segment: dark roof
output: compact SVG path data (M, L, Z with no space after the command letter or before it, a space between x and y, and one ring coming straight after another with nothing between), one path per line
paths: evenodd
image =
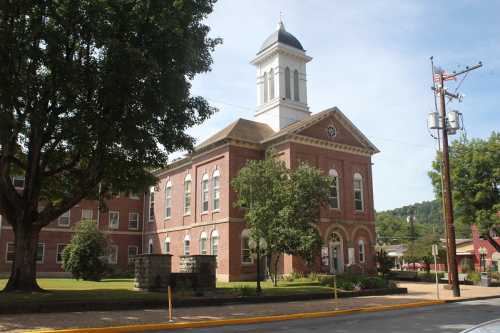
M298 39L290 33L286 31L282 22L280 22L278 30L274 32L265 40L257 54L261 53L276 43L280 42L281 43L293 47L302 51L305 51Z
M274 135L275 133L270 126L266 124L245 119L240 118L195 147L195 151L225 139L231 139L253 143L259 143L263 140Z

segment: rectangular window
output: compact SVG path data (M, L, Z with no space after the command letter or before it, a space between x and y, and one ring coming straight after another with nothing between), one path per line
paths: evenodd
M220 176L218 175L214 175L213 178L213 207L212 207L214 211L218 211L220 208Z
M252 263L252 259L251 254L249 243L249 239L248 237L244 237L242 240L242 263Z
M155 198L154 190L153 188L150 192L150 196L149 211L149 222L153 222L155 219L155 212L154 214L155 206L154 208Z
M186 256L190 255L190 241L188 240L184 240L184 255Z
M12 178L13 184L13 186L17 189L24 189L25 183L25 177L23 176L15 176Z
M355 179L354 182L354 198L355 210L359 211L363 211L364 207L363 206L362 180L360 179Z
M129 192L129 197L130 199L139 200L140 198L138 193L132 192L130 194Z
M116 245L112 245L107 247L107 255L108 263L111 264L117 264L118 252L118 246Z
M212 237L211 244L211 255L217 256L218 254L218 248L219 238L217 237Z
M207 239L205 238L201 238L200 241L200 254L202 255L206 255L207 253L206 247Z
M66 227L70 226L70 211L68 211L64 213L58 218L58 226Z
M5 261L6 263L10 263L14 261L15 257L15 246L13 242L10 242L6 244L6 254Z
M164 245L164 253L166 254L170 254L170 240L168 237L166 240L165 238Z
M136 246L128 246L128 262L129 264L133 264L134 262L134 260L138 253L138 247Z
M63 261L63 252L67 244L57 244L56 261L56 263L62 263Z
M139 213L135 212L129 212L128 229L133 230L138 230L139 220Z
M118 229L119 227L119 211L110 211L109 214L109 228L112 229Z
M338 177L334 177L336 176L332 177L332 181L330 186L329 201L330 207L334 209L338 209L339 207L338 187Z
M184 213L185 215L189 215L191 212L191 180L190 182L189 180L184 182Z
M45 244L43 243L39 243L37 244L36 255L36 261L38 264L42 264L44 260L44 254Z
M93 218L93 210L91 209L82 209L81 219L84 220L92 220Z
M202 181L202 205L202 212L208 212L209 208L209 185L208 177Z
M166 185L168 186L165 189L165 216L166 218L170 218L171 217L172 209L172 188L170 185Z

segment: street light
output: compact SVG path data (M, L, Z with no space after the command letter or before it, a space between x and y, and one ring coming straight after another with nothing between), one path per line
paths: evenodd
M481 271L485 272L485 258L487 253L487 249L485 247L481 247L479 248L480 260L480 267Z

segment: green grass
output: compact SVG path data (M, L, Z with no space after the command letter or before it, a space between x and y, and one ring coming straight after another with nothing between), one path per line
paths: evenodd
M142 292L133 290L133 279L109 279L98 282L85 281L72 279L52 278L38 279L38 283L47 292L37 293L8 293L0 295L0 305L7 304L30 302L37 302L41 304L52 302L65 302L69 301L84 302L115 301L113 302L136 300L161 300L166 298L166 293L162 292ZM317 282L302 278L292 282L280 281L277 287L273 287L271 281L262 281L263 295L282 295L316 293L332 293L332 289L326 286L322 286ZM256 282L217 282L217 288L216 295L220 297L240 296L241 295L247 296L255 294ZM192 294L182 291L178 295L173 296L179 298L192 297ZM6 279L0 279L0 289L3 289L6 283Z

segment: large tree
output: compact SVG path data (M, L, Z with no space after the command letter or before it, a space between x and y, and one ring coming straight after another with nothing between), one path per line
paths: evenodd
M0 5L0 212L12 226L15 236L15 258L6 290L37 291L35 253L40 230L49 223L84 198L95 196L98 188L105 191L112 187L114 191L137 189L154 181L148 170L164 165L170 152L179 149L191 149L194 139L185 133L186 129L205 120L215 111L203 98L190 96L191 81L196 74L208 71L212 62L211 53L220 40L208 37L209 27L202 22L213 9L214 0L97 0L60 0L46 1L4 0ZM16 190L12 182L14 174L26 177L23 191Z
M307 262L311 262L321 246L321 239L317 230L314 225L319 221L320 207L327 202L331 179L316 168L304 164L290 171L273 153L269 152L265 160L251 161L242 169L237 177L232 181L232 185L239 196L236 205L245 209L245 219L253 241L264 240L265 248L259 250L267 256L268 270L276 286L277 280L277 268L280 257L283 253L300 256Z
M452 191L457 220L458 224L465 224L469 226L473 224L477 225L482 235L500 252L500 245L493 237L493 233L500 234L500 133L493 132L488 139L476 139L468 140L464 138L453 142L450 148L450 156ZM440 173L441 157L439 154L433 164L433 170L429 172L437 197L441 199L441 188Z

